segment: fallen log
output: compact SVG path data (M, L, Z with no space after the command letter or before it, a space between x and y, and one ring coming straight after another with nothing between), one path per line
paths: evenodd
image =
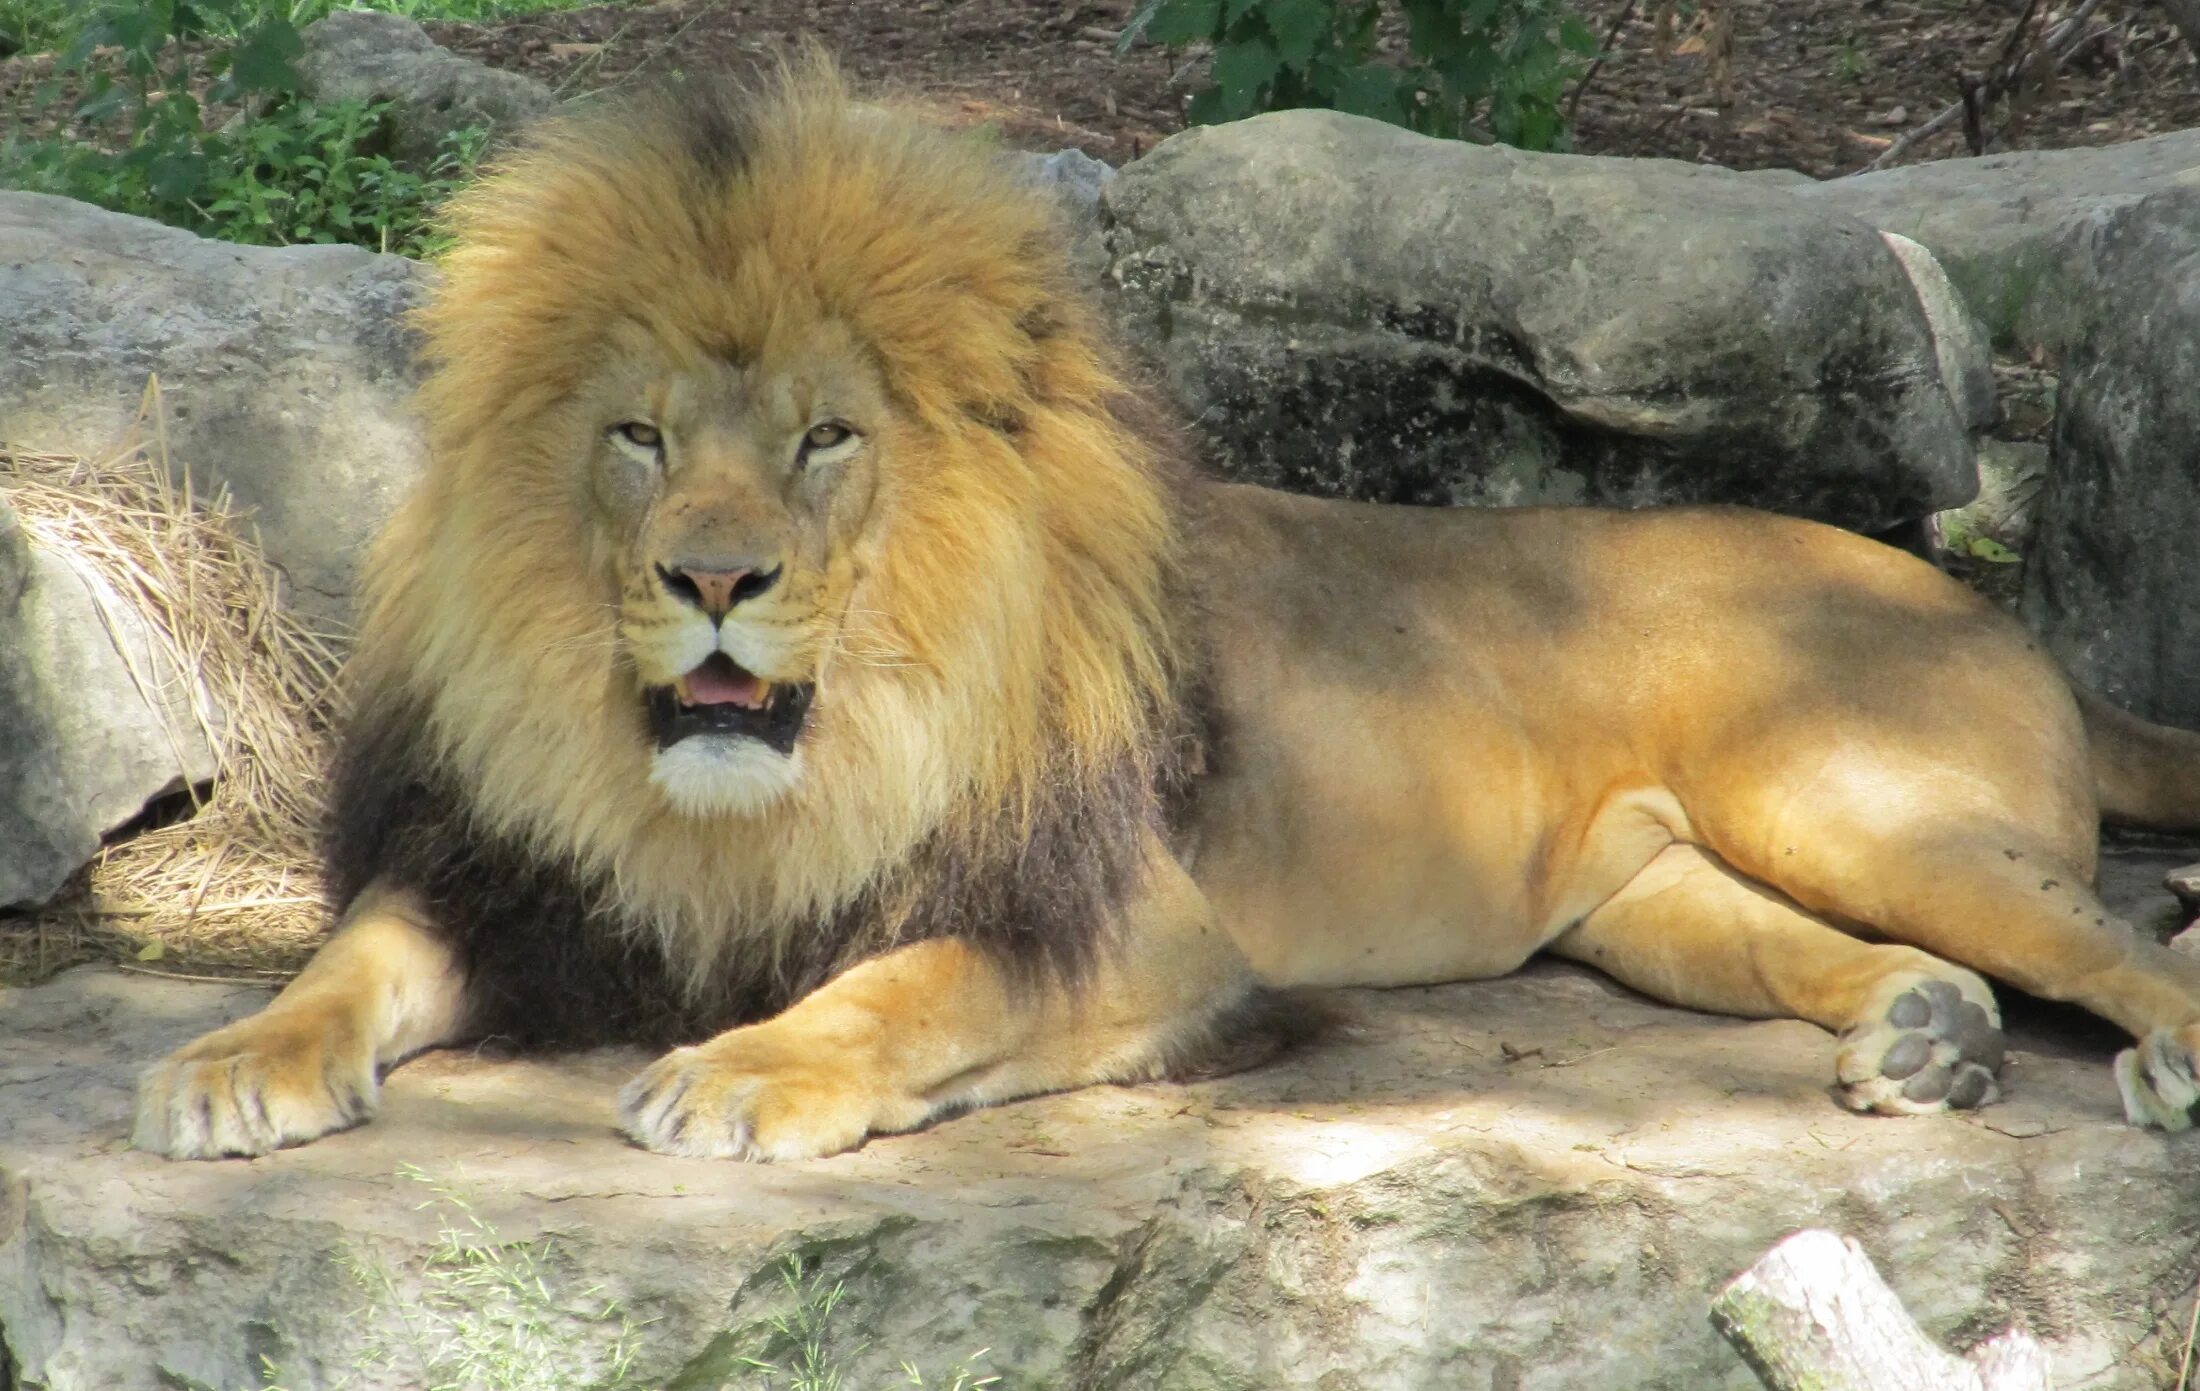
M1783 1240L1727 1286L1711 1303L1711 1320L1771 1391L2053 1391L2045 1347L2021 1329L2007 1330L1959 1359L1925 1336L1855 1242L1823 1230L1805 1230Z

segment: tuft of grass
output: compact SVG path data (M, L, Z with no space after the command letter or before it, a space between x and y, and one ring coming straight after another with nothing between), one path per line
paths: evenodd
M418 1286L403 1290L388 1265L354 1252L340 1258L369 1302L359 1316L380 1330L354 1373L402 1369L421 1391L648 1391L633 1369L642 1326L617 1301L604 1298L600 1285L576 1289L554 1236L528 1242L505 1239L461 1192L412 1165L403 1165L398 1176L422 1185L429 1195L419 1206L444 1212L448 1218L418 1272ZM609 1348L591 1348L591 1331L612 1329Z
M1834 56L1832 64L1832 75L1844 83L1855 84L1862 82L1870 71L1871 60L1861 40L1852 34L1844 37Z
M761 1383L722 1383L718 1391L848 1391L849 1385L839 1365L866 1350L868 1339L836 1339L832 1324L845 1296L845 1282L828 1279L822 1271L811 1271L799 1253L785 1256L778 1272L790 1306L765 1320L772 1335L773 1360L752 1356L738 1358L739 1365L763 1374ZM898 1365L912 1388L938 1387L938 1391L976 1391L1000 1385L1001 1377L978 1374L973 1365L990 1350L982 1349L965 1357L946 1382L928 1382L915 1364L903 1359Z
M740 1358L741 1364L766 1374L766 1391L779 1391L778 1377L786 1376L785 1391L844 1391L844 1380L826 1346L833 1317L845 1294L845 1284L837 1280L827 1283L821 1272L807 1272L803 1258L797 1253L784 1259L779 1276L791 1299L791 1308L767 1319L785 1363L750 1357ZM861 1341L848 1350L848 1356L863 1350Z

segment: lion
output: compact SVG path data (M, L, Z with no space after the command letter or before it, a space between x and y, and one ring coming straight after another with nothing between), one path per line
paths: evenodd
M663 1154L785 1161L828 1155L973 1107L1106 1081L1150 1080L1290 1026L1296 987L1397 986L1499 976L1541 951L1587 963L1662 1001L1738 1016L1803 1018L1833 1032L1837 1096L1864 1112L1921 1114L1993 1101L2004 1047L1990 977L2100 1013L2139 1040L2114 1067L2132 1121L2182 1130L2199 1102L2200 968L2115 919L2093 892L2100 818L2200 826L2200 736L2145 723L2077 690L2020 625L1919 558L1826 525L1735 509L1418 509L1310 499L1206 478L1071 278L1052 202L977 143L851 98L824 68L739 90L703 84L563 116L457 203L441 281L420 313L430 465L370 556L325 858L338 931L264 1011L199 1038L142 1074L133 1142L178 1159L261 1154L355 1124L374 1110L380 1072L425 1049L486 1038L548 1048L628 1039L667 1049L618 1095L623 1133Z

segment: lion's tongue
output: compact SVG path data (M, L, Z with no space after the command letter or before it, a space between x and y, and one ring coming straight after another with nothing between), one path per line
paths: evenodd
M710 663L689 673L684 680L686 702L693 706L724 704L753 708L762 704L763 684L757 677L744 671L721 669L718 663Z

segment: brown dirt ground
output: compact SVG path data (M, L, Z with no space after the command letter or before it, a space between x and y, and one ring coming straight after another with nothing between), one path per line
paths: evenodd
M1119 59L1113 43L1135 0L670 0L654 4L610 5L495 23L430 25L438 40L487 63L527 71L571 90L591 89L647 72L745 66L814 36L864 83L901 92L963 124L996 123L1008 140L1036 149L1076 146L1119 164L1176 130L1201 65L1142 44ZM1598 34L1612 33L1611 55L1579 102L1576 147L1584 152L1663 156L1746 168L1792 167L1824 178L1864 167L1895 138L1957 99L1959 75L1993 68L2026 10L2025 0L1730 0L1733 55L1723 93L1707 54L1703 18L1680 25L1660 57L1653 1L1578 0L1576 9ZM2089 37L2051 85L2033 82L1999 148L2105 144L2200 124L2200 70L2173 31L2143 3L2102 3L2085 23ZM1959 125L1920 146L1911 157L1937 159L1967 152ZM2075 7L2041 3L2028 33ZM2000 102L1990 126L2009 122L2011 102Z

